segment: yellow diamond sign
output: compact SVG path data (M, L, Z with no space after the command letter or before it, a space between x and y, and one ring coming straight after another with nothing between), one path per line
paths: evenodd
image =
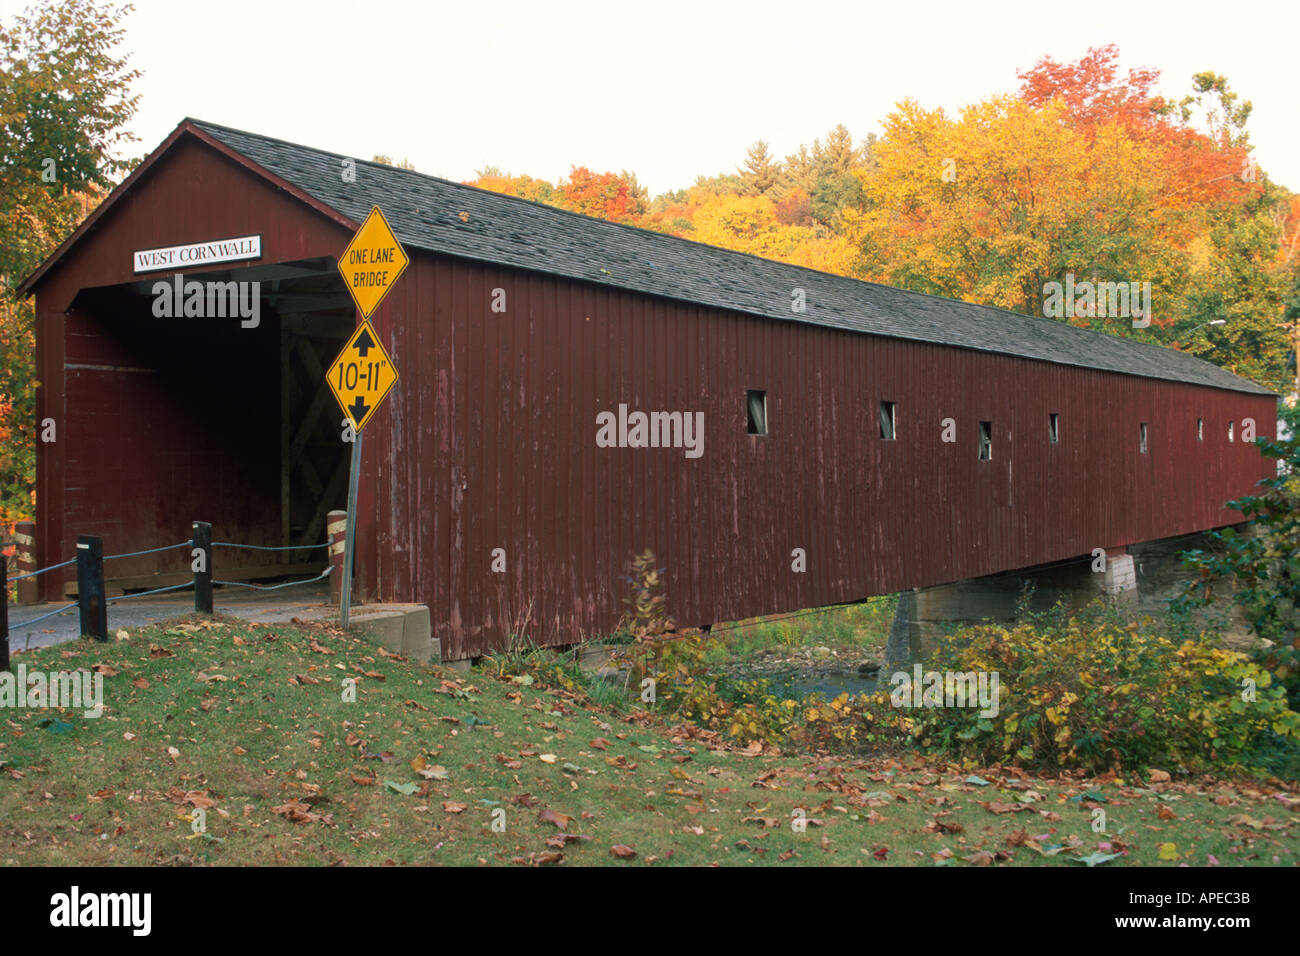
M369 318L408 265L409 259L377 204L354 235L338 263L338 268L363 318Z
M352 422L357 431L361 430L397 380L398 374L369 321L365 319L357 329L331 365L327 374L327 382L342 409Z

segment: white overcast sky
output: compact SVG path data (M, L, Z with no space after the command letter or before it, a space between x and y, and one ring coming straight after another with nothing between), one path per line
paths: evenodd
M1162 93L1181 97L1196 70L1219 71L1256 108L1249 127L1257 161L1277 182L1300 191L1300 120L1294 76L1300 5L1296 0L1027 2L876 2L657 0L575 2L324 0L136 0L124 40L133 65L142 70L140 110L133 124L139 154L152 150L185 115L367 159L378 152L409 159L422 171L463 181L485 164L555 180L576 164L602 170L631 169L653 193L690 185L698 174L734 170L749 143L763 137L781 157L843 121L857 139L874 130L901 97L951 109L1019 86L1016 74L1046 54L1063 61L1078 59L1091 44L1118 43L1123 65L1160 69ZM27 3L0 0L5 20Z

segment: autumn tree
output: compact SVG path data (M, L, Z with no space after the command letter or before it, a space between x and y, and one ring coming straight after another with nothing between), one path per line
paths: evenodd
M747 195L762 195L771 190L778 182L781 172L780 164L772 158L768 144L760 139L748 148L745 162L738 170Z
M625 171L618 174L607 172L598 174L583 166L574 166L567 178L558 184L555 194L555 204L568 210L617 222L632 222L647 211L648 193L637 181L635 176Z
M1225 82L1196 80L1195 89L1224 103L1236 134L1226 137L1185 126L1181 110L1151 94L1155 70L1118 71L1114 48L1096 48L1077 63L1061 64L1047 58L1023 75L1020 95L998 97L967 107L956 118L906 101L886 120L884 137L875 146L876 172L862 177L866 200L864 212L850 216L848 225L860 238L859 274L907 287L1041 314L1047 283L1067 281L1151 282L1154 329L1140 332L1112 316L1075 316L1075 321L1119 333L1155 337L1178 317L1194 262L1187 250L1216 222L1216 215L1260 192L1240 177L1244 152L1239 124L1249 112L1232 101Z
M514 176L495 167L489 167L476 171L476 178L465 184L487 190L530 200L535 202L553 204L555 200L555 186L550 182L525 175Z
M825 140L815 139L811 147L801 146L799 151L786 157L780 179L772 191L774 200L782 203L793 190L800 190L809 197L812 220L827 229L840 230L845 211L860 209L864 201L862 177L870 173L874 163L871 151L872 139L856 145L847 127L840 123L826 135Z
M1282 252L1285 225L1276 214L1277 207L1290 205L1282 189L1265 180L1262 193L1240 206L1221 210L1200 247L1180 305L1180 322L1169 332L1175 344L1283 394L1292 391L1295 375L1288 369L1296 318L1291 298L1295 293L1300 273Z
M89 212L115 180L131 167L119 151L134 139L124 128L136 110L138 99L129 89L139 75L116 50L124 31L119 24L132 7L98 3L93 0L46 0L0 28L0 247L0 524L31 513L34 482L35 387L33 313L30 302L17 300L15 288Z
M385 154L377 154L372 157L372 162L411 171L415 171L416 167L406 158L396 162L389 156Z

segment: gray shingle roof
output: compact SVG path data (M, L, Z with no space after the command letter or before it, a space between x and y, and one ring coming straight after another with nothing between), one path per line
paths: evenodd
M334 210L359 223L377 203L405 247L504 266L520 268L778 320L805 322L823 326L1258 394L1272 394L1269 390L1189 354L1069 325L1060 321L908 291L816 271L588 217L399 168L357 160L355 183L344 182L341 155L194 120L193 125ZM793 314L790 301L793 288L806 289L807 311Z

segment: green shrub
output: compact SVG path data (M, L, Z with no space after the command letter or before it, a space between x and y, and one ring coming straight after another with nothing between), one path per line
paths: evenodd
M1265 641L1253 657L1285 685L1292 709L1300 708L1300 434L1295 434L1283 442L1257 441L1263 454L1283 464L1283 473L1259 482L1264 492L1228 503L1254 523L1254 535L1243 536L1230 529L1210 535L1223 547L1219 554L1198 549L1183 553L1184 563L1198 574L1186 593L1174 602L1175 611L1207 606L1214 600L1214 580L1228 576L1235 580L1234 601L1241 607L1254 632Z
M1014 762L1042 769L1081 769L1092 773L1139 770L1152 766L1193 771L1257 771L1280 745L1294 752L1300 742L1300 716L1289 708L1286 695L1267 670L1243 654L1215 647L1207 639L1173 640L1149 624L1123 624L1099 607L1069 618L1059 611L1049 619L1013 627L983 626L964 629L942 644L927 670L998 672L1001 697L996 716L982 717L974 708L942 707L911 710L910 730L919 747L985 763Z

